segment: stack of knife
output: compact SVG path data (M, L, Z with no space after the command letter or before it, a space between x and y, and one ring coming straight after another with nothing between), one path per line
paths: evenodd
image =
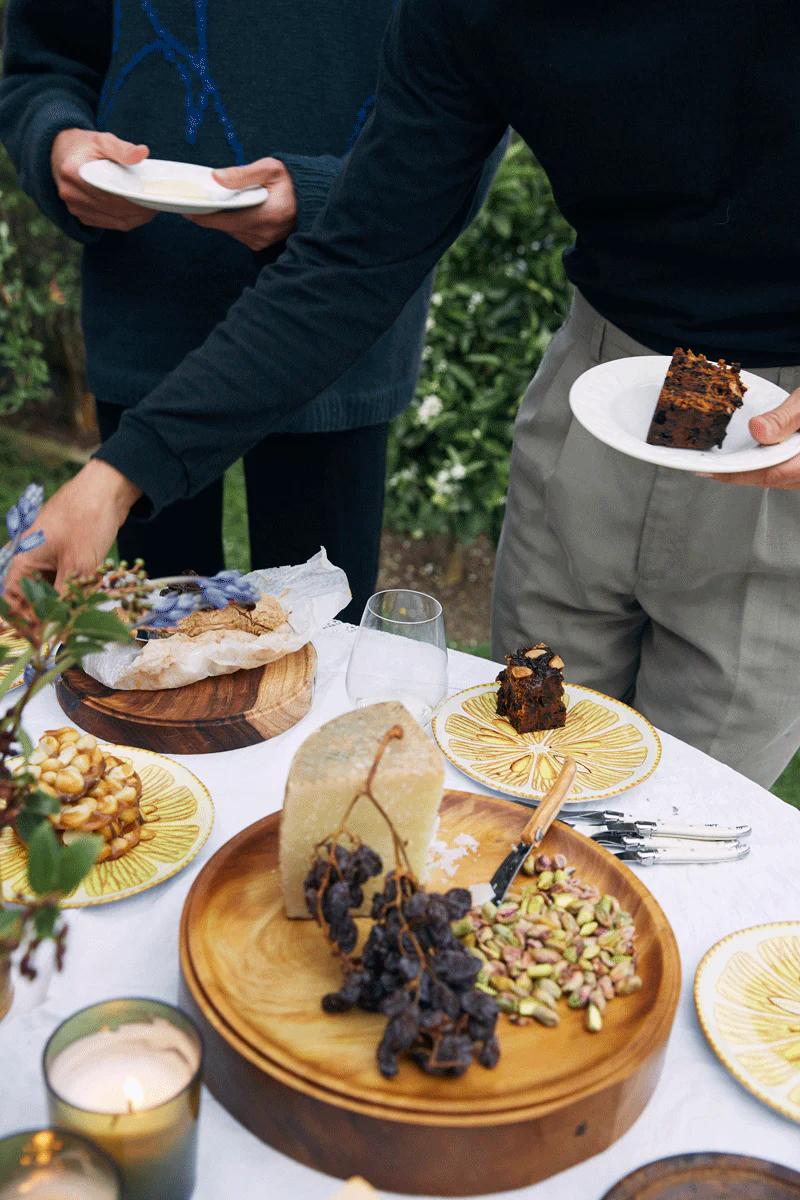
M749 825L700 824L688 823L679 819L644 819L613 810L576 812L559 818L612 852L616 857L642 865L694 864L733 861L746 857L750 850L749 838L752 830Z

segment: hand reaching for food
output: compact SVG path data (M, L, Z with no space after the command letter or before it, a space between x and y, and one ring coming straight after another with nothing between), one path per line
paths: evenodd
M751 418L749 427L752 437L763 445L773 445L783 442L789 437L800 430L800 387L775 408ZM787 490L800 490L800 454L781 463L761 470L708 476L713 479L730 484Z

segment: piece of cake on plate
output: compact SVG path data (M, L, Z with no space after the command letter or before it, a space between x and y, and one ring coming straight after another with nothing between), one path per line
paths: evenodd
M728 364L722 359L715 363L702 355L676 347L660 393L647 438L648 444L683 449L709 450L723 443L732 416L742 404L746 387L741 379L739 363Z
M505 657L506 666L496 678L500 686L497 693L497 714L506 718L517 732L526 733L562 727L566 722L566 710L563 687L563 660L543 641L532 647L522 648Z

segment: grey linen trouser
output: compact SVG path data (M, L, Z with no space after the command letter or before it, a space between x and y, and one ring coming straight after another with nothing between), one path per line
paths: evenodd
M572 418L568 400L570 385L591 366L623 357L653 353L603 318L577 293L568 319L555 336L525 396L516 422L507 510L498 553L493 602L493 652L496 659L522 645L545 639L564 657L566 677L632 703L656 725L770 787L800 744L800 622L797 617L800 576L800 492L738 487L633 460L597 441ZM788 391L800 386L800 366L755 371Z

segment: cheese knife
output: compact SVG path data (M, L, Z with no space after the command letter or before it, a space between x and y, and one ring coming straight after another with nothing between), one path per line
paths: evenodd
M730 825L714 823L696 824L677 819L643 819L612 810L576 813L567 822L580 830L581 826L600 827L608 833L648 837L652 836L707 841L739 840L750 836L753 827L746 824Z
M747 856L751 848L747 841L694 841L675 839L642 839L628 838L616 840L597 838L598 844L602 845L619 859L643 865L695 865L737 861Z
M499 905L521 869L529 854L539 846L570 792L576 772L576 762L566 757L560 773L551 788L521 832L518 841L494 873L488 885L495 903Z

